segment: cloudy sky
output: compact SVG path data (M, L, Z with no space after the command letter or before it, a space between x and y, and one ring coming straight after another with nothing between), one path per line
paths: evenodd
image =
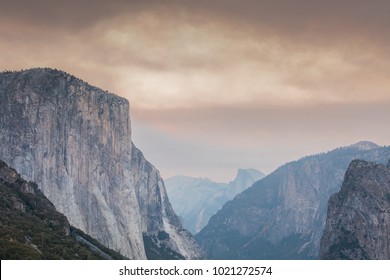
M237 168L256 168L268 173L286 162L314 153L318 153L364 140L370 140L382 145L389 145L390 92L390 0L199 0L135 0L87 1L13 0L0 0L0 70L16 70L45 66L64 70L90 83L130 99L134 142L165 177L180 174L226 181L233 179Z

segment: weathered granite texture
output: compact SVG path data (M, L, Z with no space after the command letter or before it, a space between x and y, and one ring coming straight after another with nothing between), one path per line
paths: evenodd
M132 185L135 187L141 215L141 229L145 237L155 241L154 246L161 248L162 252L167 249L178 253L187 259L202 259L206 257L204 253L199 247L191 234L183 228L169 201L164 183L157 169L147 161L145 159L141 151L133 145L132 154L132 181ZM161 232L169 233L170 239L168 240L164 239L160 241Z
M329 199L327 219L323 237L321 241L320 256L323 259L375 259L379 260L390 259L390 166L386 167L385 165L372 163L360 160L355 160L350 164L345 176L341 190Z
M78 229L71 226L65 216L57 211L54 206L44 195L35 183L25 181L14 169L8 167L7 164L0 160L0 259L87 259L125 259L123 256L114 251L107 248L95 240Z
M168 200L164 204L165 190L158 172L132 144L129 111L129 104L127 100L92 86L62 71L38 68L19 72L0 73L0 157L29 180L37 182L44 193L60 212L64 213L72 224L94 237L105 245L118 251L129 258L140 259L146 258L142 234L162 230L169 223L180 229L176 215L172 213ZM183 256L190 252L180 251ZM166 215L165 223L161 222Z

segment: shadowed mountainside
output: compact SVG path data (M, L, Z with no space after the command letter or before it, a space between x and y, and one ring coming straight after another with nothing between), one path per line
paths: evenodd
M123 256L116 252L107 248L91 237L79 230L71 226L65 216L57 211L52 203L44 196L35 183L27 182L14 170L8 167L6 163L0 160L0 259L125 259Z
M354 159L363 159L385 164L390 157L390 147L380 147L373 143L365 141L351 146L336 149L330 152L306 157L293 162L287 163L256 183L251 187L238 195L231 201L225 204L223 208L211 218L207 226L196 235L196 239L212 259L315 259L319 257L320 242L325 224L329 197L339 190L346 171L350 162Z
M354 160L349 166L347 171L340 191L330 197L328 206L327 219L323 237L321 241L320 255L321 259L374 259L379 260L390 259L390 161L387 166L370 162L359 160Z

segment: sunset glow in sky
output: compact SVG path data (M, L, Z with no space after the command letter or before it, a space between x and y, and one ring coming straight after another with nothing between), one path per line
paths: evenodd
M134 142L160 171L163 177L180 174L226 181L233 179L237 168L255 168L268 173L284 163L312 153L317 153L365 140L373 141L380 145L388 145L390 137L389 121L390 117L390 1L336 0L321 1L311 0L198 0L98 1L1 0L0 5L0 70L17 70L35 67L51 67L63 70L99 87L124 97L130 100Z

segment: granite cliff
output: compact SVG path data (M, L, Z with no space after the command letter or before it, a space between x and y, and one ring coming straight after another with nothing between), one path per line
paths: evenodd
M65 216L57 211L52 203L44 196L35 183L25 181L16 171L8 167L6 163L0 161L0 259L103 259L125 259L121 255L107 248L95 240L78 229L71 226Z
M195 237L211 258L216 259L315 259L319 257L320 242L325 225L328 201L330 196L339 190L346 170L351 160L359 158L384 163L390 158L390 147L382 147L370 142L360 142L354 145L338 149L325 153L306 157L284 165L265 177L224 205L222 209L211 218L207 226L200 231Z
M44 194L54 204L58 211L64 214L72 225L84 231L108 247L116 250L132 259L147 259L147 251L144 246L144 237L152 239L156 250L162 249L186 258L199 258L203 256L191 235L183 229L171 207L166 194L164 183L155 167L149 163L131 141L131 126L129 114L129 104L127 100L92 86L64 72L45 68L39 68L16 72L4 72L0 74L0 158L16 169L28 180L37 182ZM169 236L162 241L157 238L159 232L165 232Z
M390 165L376 164L360 160L354 160L349 166L347 171L340 191L332 196L329 200L327 218L324 234L321 241L320 254L321 259L390 259Z

